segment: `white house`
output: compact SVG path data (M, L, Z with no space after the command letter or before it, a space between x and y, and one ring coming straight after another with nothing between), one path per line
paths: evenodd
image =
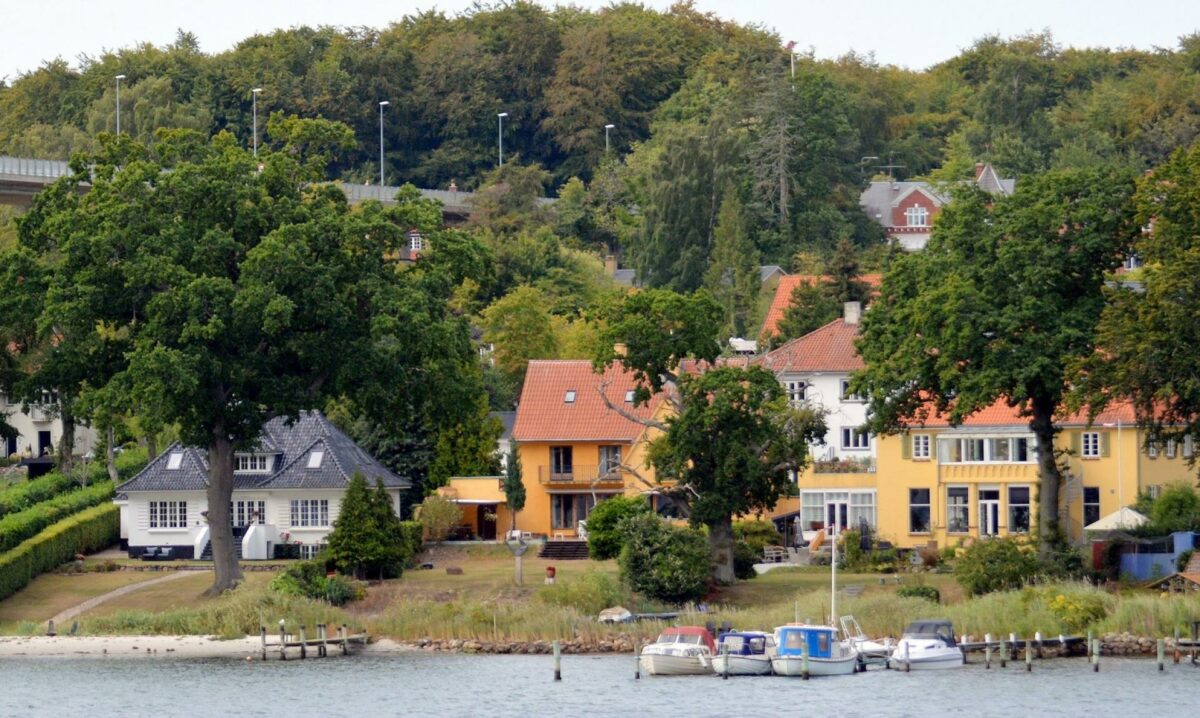
M312 557L322 548L338 514L347 483L356 473L364 475L370 485L381 479L400 513L400 492L412 484L385 468L318 412L306 412L291 426L280 417L267 423L258 447L235 455L234 490L231 511L239 557L247 559L272 559L277 545L299 544L301 557ZM121 508L121 539L131 558L139 557L151 549L170 549L172 558L211 558L206 495L209 473L207 450L173 444L138 474L118 487L115 501Z
M0 411L4 416L6 422L15 429L18 435L5 440L5 456L17 456L38 457L53 453L63 435L63 425L53 397L48 391L46 401L30 404L28 411L23 411L21 402L11 403L6 395L0 393ZM92 449L96 441L96 431L90 427L77 423L75 428L74 454L83 455Z

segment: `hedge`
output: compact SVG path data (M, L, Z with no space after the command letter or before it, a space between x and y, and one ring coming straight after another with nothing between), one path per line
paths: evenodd
M78 553L86 553L102 550L119 540L119 507L107 502L55 523L7 553L0 554L0 600L6 598L27 585L33 578L70 560Z
M0 492L0 518L12 513L24 510L73 489L78 487L75 477L53 472L33 480L12 485Z
M54 523L86 509L111 500L113 496L113 482L105 481L83 489L67 493L35 505L25 510L10 514L0 520L0 552L10 550Z
M421 552L423 545L423 524L419 521L403 521L399 523L403 541L408 550L408 555L413 556Z

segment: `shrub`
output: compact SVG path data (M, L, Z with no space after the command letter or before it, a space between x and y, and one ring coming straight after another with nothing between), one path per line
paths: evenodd
M746 542L756 555L762 556L764 548L769 545L779 545L783 543L783 538L776 528L773 522L769 521L754 520L733 522L733 533L736 540Z
M1179 555L1176 561L1176 571L1181 573L1186 570L1187 566L1195 552L1195 549L1187 549Z
M1107 617L1107 612L1103 597L1093 592L1071 591L1065 591L1056 594L1047 601L1048 608L1072 631L1079 632Z
M418 519L424 527L425 536L429 539L439 543L449 535L450 530L460 522L462 517L462 512L459 506L447 498L436 495L432 495L425 498L418 508Z
M865 560L865 555L861 547L861 542L862 536L858 531L852 530L843 531L840 538L839 553L840 565L849 568L856 568L862 566Z
M1039 565L1029 546L1023 546L1012 538L994 538L983 541L979 541L966 550L958 560L954 572L957 580L970 597L997 591L1019 588L1030 577L1038 571Z
M618 559L622 581L631 588L649 598L670 603L680 603L697 600L706 594L712 569L710 552L707 541L701 533L692 529L673 526L652 513L643 513L624 519L619 526L625 541Z
M734 545L734 569L735 577L739 580L748 580L753 579L758 575L753 565L760 560L761 552L755 550L747 540L737 540Z
M22 588L38 575L52 569L69 560L77 553L88 553L108 547L119 539L119 508L114 504L106 503L79 513L50 526L6 553L0 554L0 599L6 598Z
M41 502L48 500L78 487L78 483L74 477L56 472L52 472L36 479L16 484L0 492L0 517L29 508Z
M936 587L925 585L913 585L911 586L903 586L896 591L896 595L899 597L921 598L936 603L940 603L940 592Z
M298 596L325 601L335 606L340 606L351 601L365 597L365 589L361 583L340 575L326 576L323 564L317 561L303 561L292 565L277 574L270 584L272 590L287 595Z
M0 519L0 552L9 550L56 522L93 506L109 501L113 494L113 483L106 481L81 490L66 493Z
M607 574L596 571L589 571L576 578L559 580L554 584L545 586L538 590L537 595L538 600L548 605L573 608L583 614L595 616L605 609L626 603L629 597L614 578Z
M423 548L424 527L420 521L402 521L398 524L403 543L408 547L409 556L413 556L419 553Z
M1191 531L1200 529L1200 496L1191 486L1180 484L1167 487L1153 503L1150 513L1151 524L1157 533L1164 534L1179 531Z
M621 521L628 517L651 512L648 502L640 497L622 497L618 496L603 501L597 504L587 519L587 525L589 557L594 560L604 560L616 558L621 550L623 541L619 528Z

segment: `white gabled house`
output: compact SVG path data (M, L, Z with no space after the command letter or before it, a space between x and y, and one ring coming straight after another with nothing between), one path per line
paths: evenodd
M268 422L258 445L251 451L236 453L231 513L237 550L243 559L271 559L277 546L298 543L302 557L313 557L323 546L339 511L342 497L351 478L359 472L372 486L381 479L400 514L400 494L411 483L387 470L318 412L305 412L290 426L281 417ZM151 549L170 549L171 558L211 558L210 534L206 518L209 470L207 450L173 444L134 477L117 487L115 503L120 506L121 539L131 558L138 558Z

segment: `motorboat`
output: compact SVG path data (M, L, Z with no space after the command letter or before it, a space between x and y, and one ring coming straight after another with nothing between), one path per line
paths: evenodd
M842 631L842 637L853 645L859 654L862 665L885 665L894 648L892 638L886 638L881 641L869 637L865 634L857 620L851 615L846 615L839 618Z
M665 628L654 642L644 647L639 658L641 668L651 675L661 676L670 675L711 675L710 661L714 653L714 642L711 634L706 628L693 626L682 626Z
M923 670L953 668L964 665L964 656L956 641L951 621L942 619L916 621L911 623L906 627L902 636L893 649L889 661L889 667L894 669L913 670Z
M819 676L848 675L856 672L859 661L859 654L850 641L840 639L835 627L803 624L790 624L775 629L776 652L772 659L772 667L775 674L787 676Z
M713 671L719 675L768 675L772 672L771 657L775 650L775 639L772 634L759 631L730 631L720 635L710 662Z

